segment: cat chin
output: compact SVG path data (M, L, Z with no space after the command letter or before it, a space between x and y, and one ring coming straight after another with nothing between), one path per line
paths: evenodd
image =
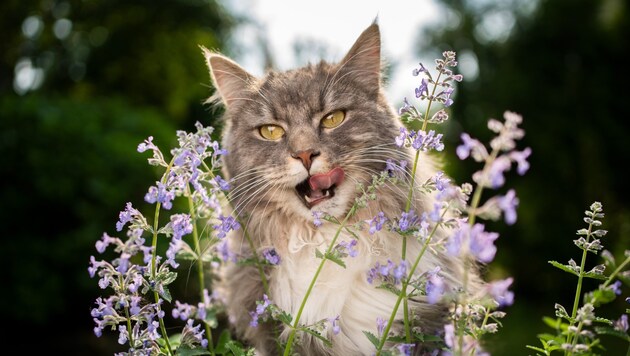
M351 203L354 199L356 194L352 184L345 182L335 188L335 192L333 196L310 207L303 199L296 196L296 198L300 201L301 209L299 209L305 219L313 221L315 212L321 212L327 215L332 216L340 220L343 219L351 205Z

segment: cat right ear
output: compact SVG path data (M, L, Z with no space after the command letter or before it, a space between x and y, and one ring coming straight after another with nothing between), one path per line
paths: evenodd
M206 60L206 63L209 69L212 82L220 98L227 108L243 97L244 92L248 90L255 81L255 77L250 74L236 63L230 59L222 55L213 52L202 46L200 46ZM212 96L208 101L215 101Z

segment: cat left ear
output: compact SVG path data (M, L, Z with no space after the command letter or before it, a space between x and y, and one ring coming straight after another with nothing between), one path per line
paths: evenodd
M380 87L381 72L381 39L379 25L375 22L364 30L341 62L341 66L340 70L345 72L348 75L372 88L377 89Z
M250 74L236 63L228 58L219 54L213 52L202 46L200 46L205 57L207 66L208 66L213 84L220 98L228 108L243 97L243 93L249 89L255 83L255 77ZM215 98L211 97L208 101L211 102Z

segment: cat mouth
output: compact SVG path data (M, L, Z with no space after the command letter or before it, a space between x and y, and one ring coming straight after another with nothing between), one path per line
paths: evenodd
M335 189L344 181L344 170L338 167L326 173L317 174L309 177L295 187L297 194L303 201L306 206L310 208L324 201L332 198L335 194Z

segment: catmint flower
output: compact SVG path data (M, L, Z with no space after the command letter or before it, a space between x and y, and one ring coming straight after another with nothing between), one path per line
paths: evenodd
M107 249L108 245L113 243L118 239L110 237L107 233L103 233L101 240L98 240L95 245L97 251L102 254Z
M526 159L531 155L531 148L527 147L522 151L513 151L509 153L509 158L517 163L517 171L519 175L524 175L530 167L529 163Z
M263 255L266 261L272 265L278 265L280 262L280 256L279 256L274 248L268 248L263 251Z
M475 224L472 228L466 221L459 221L459 228L451 235L446 244L447 252L452 255L458 255L461 253L462 247L467 247L467 249L479 262L488 263L493 260L497 249L493 242L499 237L498 233L484 231L484 225L479 223Z
M377 333L379 338L382 337L384 330L386 326L386 322L383 318L379 317L378 316L376 320L377 328Z
M211 182L212 184L216 186L220 189L224 191L228 191L230 188L230 186L228 182L223 179L220 175L218 175L214 177L214 178Z
M424 67L422 63L419 63L419 65L420 67L416 69L416 68L413 69L412 74L413 76L417 76L421 73L423 72L427 72L426 68Z
M409 356L411 356L415 347L415 344L408 344L404 343L396 346L397 349L400 353L400 355Z
M196 344L200 344L203 348L207 347L208 341L204 336L205 330L201 329L201 324L194 326L194 320L189 318L182 332L182 344L190 345L191 346Z
M455 92L453 88L450 87L436 95L437 100L441 102L447 107L451 106L453 104L453 100L451 98L452 93Z
M156 182L156 186L151 186L146 194L144 198L146 202L152 204L157 202L161 203L162 207L167 210L170 210L172 207L172 202L175 197L175 193L171 190L168 189L167 185L161 182Z
M445 289L443 278L438 275L440 268L439 266L433 270L428 273L428 277L426 285L425 290L427 296L427 300L430 304L434 304L438 302L441 297L444 293Z
M434 130L431 130L427 133L421 130L415 133L413 132L408 136L411 140L411 146L417 150L428 151L433 149L437 151L441 151L444 149L444 145L441 140L443 135L441 134L436 134Z
M373 219L369 220L368 221L370 227L368 232L372 235L378 231L382 230L383 224L388 220L385 216L384 212L379 212Z
M118 325L119 334L118 343L122 345L126 343L128 340L129 335L127 331L126 326L121 324L122 325Z
M397 164L394 160L390 159L389 158L386 162L386 166L385 171L387 171L389 177L393 177L402 178L406 173L405 169L408 163L406 160L400 160Z
M179 267L179 264L175 261L175 257L177 253L182 247L184 243L181 239L182 238L178 239L175 238L170 241L169 246L165 254L167 258L167 259L164 263L170 264L173 268L175 268Z
M339 320L340 316L338 315L334 318L328 318L328 321L331 325L333 335L338 335L340 332Z
M403 100L403 106L398 110L399 115L402 115L409 112L412 112L412 110L415 110L415 107L409 103L406 97Z
M348 255L351 257L355 257L358 255L358 251L354 248L357 244L357 240L353 238L350 242L344 241L340 242L337 246L342 252L343 253Z
M506 279L493 282L487 285L488 292L492 297L499 305L499 307L512 305L514 300L514 293L508 290L508 287L514 282L512 277Z
M221 215L218 219L222 222L220 225L216 225L212 226L217 230L217 238L222 239L227 235L227 233L233 230L235 231L240 229L240 225L233 216L226 216Z
M316 226L314 227L319 227L324 223L320 220L323 218L323 214L325 214L321 211L313 211L312 214L314 218L313 223Z
M519 200L516 196L515 189L510 189L505 196L499 197L498 201L498 205L500 209L504 212L504 216L506 224L511 225L515 223L517 219L516 208L519 204Z
M473 178L477 183L482 184L489 184L491 188L498 188L502 186L505 182L504 172L508 171L511 166L511 162L508 157L504 156L498 156L492 163L489 169L487 178L480 175L475 174ZM484 181L486 178L489 182Z
M250 326L253 327L257 327L259 322L259 318L263 316L265 314L271 303L267 295L265 293L263 296L263 300L261 301L256 301L257 305L255 310L254 311L250 311L250 315L252 319L250 322Z
M622 287L621 281L617 281L615 282L608 287L617 295L621 295L622 291L621 290L621 285Z
M469 134L463 132L460 137L464 143L456 148L456 153L458 157L462 160L466 159L470 154L475 161L480 162L484 161L488 157L488 153L485 147L482 143L475 139L471 138Z
M412 209L408 211L410 212L403 212L401 213L401 217L398 222L398 229L402 232L406 231L415 227L419 220L413 209Z
M186 214L173 214L170 219L170 223L173 233L173 239L181 239L183 236L192 232L193 228L190 215Z
M194 312L193 309L194 307L186 303L182 303L176 300L175 302L175 306L172 310L172 314L173 318L177 319L181 319L183 321L189 320L191 316Z
M428 95L428 82L424 77L421 81L421 85L417 88L415 90L415 94L416 98L420 98L424 95Z
M237 258L235 253L232 252L229 248L228 242L227 240L223 240L216 245L216 249L219 256L222 261L226 262L231 261L236 262Z
M448 120L449 117L446 111L442 109L438 111L431 117L430 122L440 124L438 123L442 123Z
M409 135L409 133L406 128L402 127L400 127L399 132L400 130L400 134L395 138L395 142L398 147L403 147L404 143L405 145L406 140Z
M117 231L121 231L124 226L129 222L131 222L139 216L141 216L141 213L136 209L132 207L132 203L128 202L125 209L119 213L119 220L116 225L116 227Z
M407 276L407 272L409 268L409 264L406 260L402 261L398 264L396 264L392 261L388 259L387 264L382 264L382 265L378 262L368 271L367 275L367 279L368 283L373 284L374 280L379 279L386 283L389 283L395 285L399 285Z
M627 314L622 314L624 315L621 315L620 319L616 320L613 325L615 330L616 330L620 331L624 333L628 331L629 327L628 316Z

